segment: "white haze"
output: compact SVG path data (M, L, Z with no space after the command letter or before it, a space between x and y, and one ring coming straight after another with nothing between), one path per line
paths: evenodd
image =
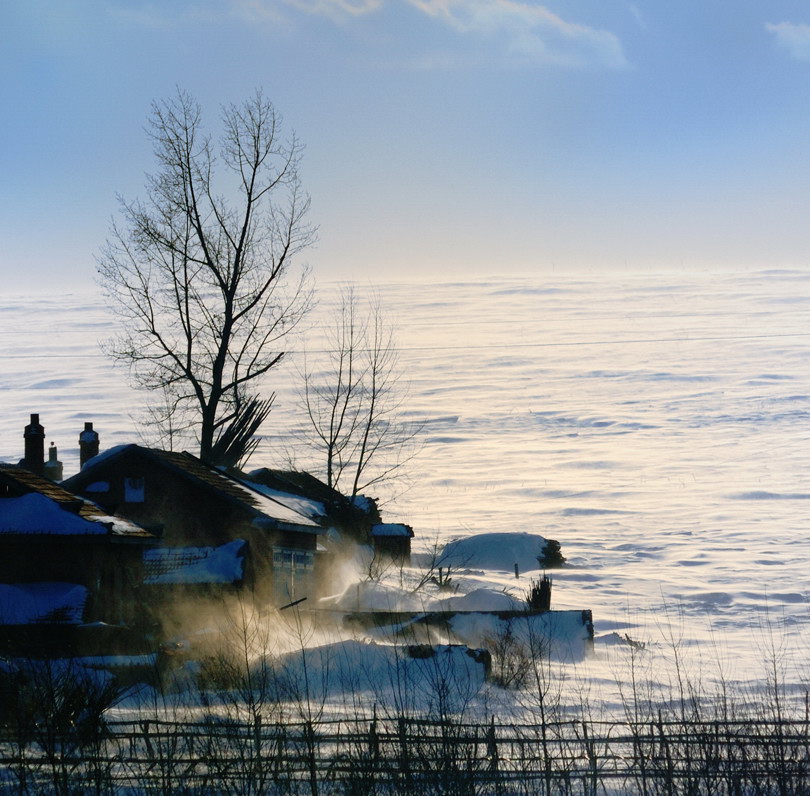
M405 283L376 285L397 327L402 368L410 384L409 415L426 424L424 449L411 468L408 489L385 508L385 519L411 523L423 544L478 532L527 531L560 541L570 565L554 573L553 607L593 610L597 639L612 640L614 631L664 647L677 644L697 659L721 659L741 679L759 675L771 634L789 662L806 658L808 629L810 457L810 271L772 270L742 273L556 274L517 279L499 277L461 282ZM96 343L115 328L95 295L6 297L0 304L0 388L4 410L0 419L0 460L15 461L22 455L22 431L30 412L39 412L49 439L56 442L68 475L76 470L79 430L92 419L105 447L137 439L132 416L143 397L128 389L125 370L112 368ZM295 402L295 369L289 365L272 375L265 386L279 395L253 465L281 465L284 444L294 440L302 417ZM590 671L602 677L609 644L597 644ZM505 573L476 585L527 586ZM328 310L331 293L325 287L314 325ZM319 348L315 329L309 349Z

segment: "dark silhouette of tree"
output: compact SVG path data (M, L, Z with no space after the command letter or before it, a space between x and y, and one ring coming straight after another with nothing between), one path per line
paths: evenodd
M251 448L251 437L268 413L271 398L263 402L258 391L260 380L284 358L284 338L293 330L311 305L306 269L295 267L296 256L312 242L316 232L306 220L310 203L298 179L301 146L295 137L282 138L280 115L259 91L248 101L222 109L222 135L217 148L203 128L200 106L180 89L173 98L153 104L148 127L158 167L147 179L145 200L119 200L122 220L114 225L99 260L99 280L120 321L121 331L108 345L110 355L129 366L134 384L160 396L166 407L153 414L163 431L192 433L197 437L201 459L224 464L241 460Z
M327 484L351 497L370 486L389 481L405 474L404 468L417 453L422 423L405 420L402 411L408 395L408 386L402 378L393 333L393 325L385 313L378 295L372 295L364 309L354 287L350 286L342 291L340 302L326 331L326 362L304 364L301 395L308 421L303 441L316 453Z

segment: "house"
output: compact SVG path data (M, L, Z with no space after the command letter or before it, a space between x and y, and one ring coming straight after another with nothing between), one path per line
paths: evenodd
M112 516L91 502L80 498L44 477L23 467L0 463L0 646L4 651L58 648L76 651L92 635L98 636L103 627L137 624L140 618L136 598L141 581L144 549L156 542L154 535L130 520Z
M259 491L249 483L206 464L188 452L177 453L131 444L114 447L88 460L80 472L62 483L64 487L99 504L106 512L135 521L159 537L158 548L145 556L145 585L188 591L196 584L227 583L236 588L247 588L277 608L298 598L315 596L316 580L314 576L320 536L327 528L299 507Z
M191 632L222 613L223 602L247 593L263 607L282 607L335 591L330 575L345 573L342 558L351 555L355 542L371 544L400 560L407 557L412 531L406 526L383 526L374 500L352 501L308 473L263 469L244 475L210 466L193 455L128 444L100 452L98 433L88 421L78 437L82 471L59 483L62 468L53 444L45 461L45 432L36 413L25 429L25 456L19 467L3 466L16 480L7 484L6 518L16 506L25 511L26 538L9 525L5 540L5 563L0 565L1 600L16 606L8 616L29 625L51 619L77 626L91 622L127 624L145 639ZM62 528L58 534L42 531L45 526ZM108 528L110 539L102 547L100 540ZM15 502L29 491L40 495ZM27 601L27 613L18 607Z
M372 526L370 532L370 539L375 555L380 555L405 564L410 563L411 540L415 534L411 526L400 523L377 523Z

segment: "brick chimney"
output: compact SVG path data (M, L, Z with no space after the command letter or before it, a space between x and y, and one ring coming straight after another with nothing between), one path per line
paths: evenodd
M44 475L49 479L57 482L63 480L63 464L58 459L57 447L52 442L49 448L49 459L44 465Z
M25 454L23 462L25 467L31 471L39 475L43 475L44 465L44 446L45 434L43 426L39 422L39 414L30 414L30 424L25 427L24 432L24 446Z
M93 430L93 422L85 422L85 426L79 437L80 455L80 467L83 467L87 461L99 453L99 436L97 432Z

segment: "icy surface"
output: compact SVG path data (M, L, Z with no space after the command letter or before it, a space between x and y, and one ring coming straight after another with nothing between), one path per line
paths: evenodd
M810 585L810 535L807 531L810 460L810 270L766 269L754 272L559 273L512 279L501 276L427 285L402 283L379 286L387 310L397 321L401 364L411 386L406 415L425 423L425 444L396 503L384 505L384 520L414 526L414 550L478 533L523 531L560 541L569 565L553 572L552 606L561 609L593 609L597 642L595 656L579 665L581 676L601 681L614 677L613 656L632 650L625 637L644 643L657 673L670 661L672 645L739 680L761 675L770 632L794 682L802 681L810 622L806 601ZM58 443L67 476L78 469L78 433L89 420L100 433L101 449L139 439L130 412L143 400L98 351L97 340L113 333L114 324L100 303L78 285L75 295L0 298L0 314L7 330L26 328L26 335L10 336L0 363L4 412L0 419L0 460L16 463L22 455L22 428L37 411L49 439ZM286 466L282 451L294 448L304 419L297 405L293 351L285 368L274 370L265 387L278 395L252 466ZM526 590L531 574L483 569L473 588ZM328 312L330 295L324 291L317 312ZM314 335L307 348L318 351L320 341ZM367 491L385 501L389 493Z

